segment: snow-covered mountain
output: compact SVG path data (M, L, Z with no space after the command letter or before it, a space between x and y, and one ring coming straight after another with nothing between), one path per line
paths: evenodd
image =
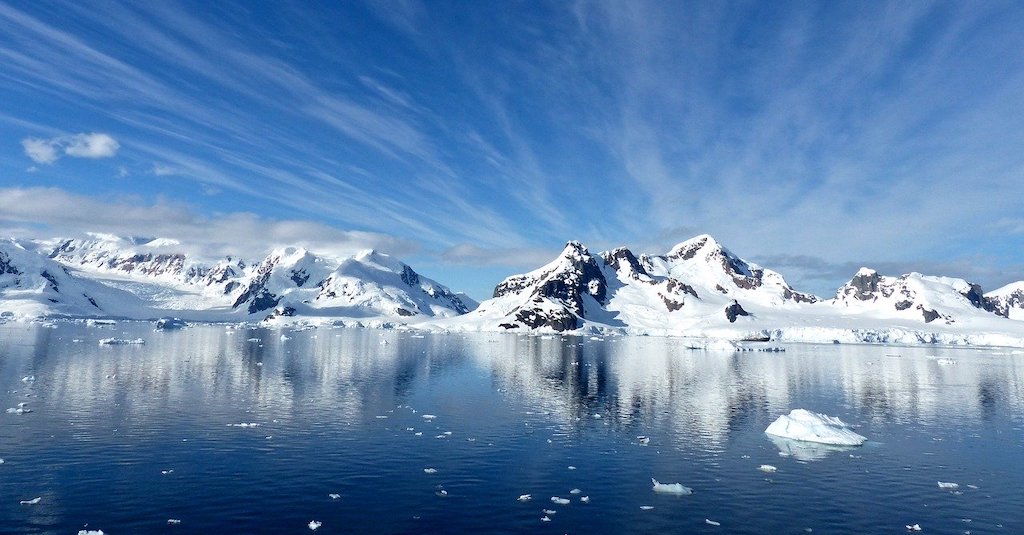
M355 318L376 323L396 321L411 322L421 318L448 317L468 312L476 303L451 292L448 288L417 273L413 268L387 255L372 250L339 260L294 247L277 249L258 262L227 258L209 262L182 252L182 245L172 240L126 238L92 233L85 239L5 242L2 250L11 249L14 260L3 265L27 265L36 278L10 278L0 296L0 312L7 301L25 302L31 294L35 307L18 306L10 315L30 317L43 315L100 316L149 319L170 315L198 321L249 321L294 316L309 319ZM88 287L98 304L89 308L65 296L53 297L56 291L38 283L42 272L69 288Z
M818 297L793 290L780 274L746 262L733 254L709 236L703 235L681 243L664 255L638 257L624 247L595 256L580 242L570 242L554 261L532 272L507 278L496 287L493 299L485 302L471 315L474 320L494 323L506 329L545 328L561 331L579 328L585 321L616 327L630 327L648 329L682 329L726 323L746 323L756 311L771 309L793 309L802 304L811 304L819 301Z
M0 316L8 317L21 316L34 316L56 313L97 316L106 313L99 301L92 294L97 288L88 282L75 277L64 267L33 250L28 250L21 244L9 239L0 241Z
M533 330L568 331L580 329L747 340L780 340L860 342L1024 344L1024 322L1010 320L1024 315L1024 283L984 295L978 285L960 279L928 276L915 273L890 278L863 268L828 301L793 289L779 273L742 260L708 235L701 235L675 246L665 255L636 255L625 247L594 255L580 242L570 242L554 261L536 270L507 278L496 287L493 298L482 303L475 311L450 321L437 323L437 327L472 330Z
M1008 313L993 300L983 295L980 286L958 278L928 276L917 273L904 274L898 277L886 277L869 268L862 268L848 283L839 288L833 301L835 305L854 313L870 314L875 317L887 317L919 319L928 324L936 320L950 325L966 315L988 316L993 314L1006 317Z
M1006 285L993 291L985 294L985 298L995 309L997 313L1011 319L1020 320L1024 320L1024 281L1020 281Z

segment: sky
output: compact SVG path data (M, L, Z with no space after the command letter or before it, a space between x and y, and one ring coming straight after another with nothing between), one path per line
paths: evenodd
M594 253L620 246L658 255L696 234L710 233L739 256L780 272L797 288L829 296L864 264L891 276L910 271L969 278L990 290L1024 275L1024 2L687 2L655 1L459 2L404 0L325 2L0 2L0 234L46 238L90 231L180 239L201 254L262 254L277 245L300 245L337 256L372 247L399 257L426 275L481 300L504 276L537 268L557 255L567 240L582 240Z

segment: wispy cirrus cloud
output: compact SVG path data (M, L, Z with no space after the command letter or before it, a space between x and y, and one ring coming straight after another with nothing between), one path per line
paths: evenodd
M61 136L47 139L27 137L21 141L25 154L36 163L49 165L57 161L60 157L65 156L94 159L101 158L107 158L115 156L121 145L109 134L95 132Z

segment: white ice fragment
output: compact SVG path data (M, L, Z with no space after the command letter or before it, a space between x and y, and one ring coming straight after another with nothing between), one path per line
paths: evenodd
M649 505L641 505L640 508L642 510L650 510L654 509L654 507Z
M281 334L280 336L280 340L283 341L284 341L291 340L289 339L291 338L284 334ZM311 523L311 528L309 529L317 529L312 527L312 521Z
M570 491L570 494L575 495L581 494L582 490L578 488L575 488Z
M546 515L553 515L557 513L557 511L556 510L546 509L542 509L542 512Z
M712 520L706 518L705 521L706 524L714 526L721 526L721 523L716 521Z
M433 468L426 468L423 470L425 474L435 474L437 473L437 469Z
M314 520L311 520L308 524L308 528L313 531L317 530L318 529L322 526L322 522Z
M652 478L653 490L655 492L679 495L688 495L692 494L692 489L684 486L680 483L659 483L656 479Z
M569 470L576 470L576 467L571 465L566 468Z
M938 488L943 489L950 489L948 490L958 489L960 485L954 482L947 482L937 481Z
M22 378L21 381L25 383L29 383L35 381L35 377L34 375L30 375Z
M541 521L546 522L550 522L551 520L552 519L547 516L545 516L541 518Z
M9 408L5 411L10 414L22 414L31 413L33 410L23 407L18 407L14 408Z
M141 345L145 344L145 340L141 338L132 339L114 338L105 338L100 340L99 341L99 345Z
M248 423L242 422L244 423L228 424L229 427L252 428L258 427L261 425L258 423L254 423L252 422Z
M78 535L105 535L103 531L101 530L79 530Z
M920 525L915 523L916 524L910 525L906 525L906 529L909 531L917 532L922 531L922 529Z
M646 436L638 436L637 439L640 445L645 445L649 444L650 440L650 438Z
M163 475L167 475L172 473L175 471L172 469L169 469L165 470L161 470L161 474Z
M590 503L590 497L588 496L583 496L581 497L580 498L580 502L583 503Z
M957 361L953 359L948 357L944 357L936 359L936 363L940 365L955 365Z
M554 496L550 498L552 502L559 505L566 505L570 503L570 500L556 496Z
M377 414L376 419L388 419L388 416L384 415L378 415Z
M758 469L763 472L770 473L776 472L778 468L772 465L771 465L765 464L761 464Z
M424 434L421 432L417 432L413 435L416 436L421 436Z
M336 493L331 493L327 495L333 500L335 500L340 499L341 495Z
M782 415L765 429L767 434L799 441L811 442L834 445L857 446L862 445L867 439L849 429L849 425L838 418L816 413L803 409L794 409L787 415Z
M531 500L533 495L529 494L523 494L518 497L517 500L521 502L525 502Z
M4 462L4 459L0 458L0 465L4 464L5 460Z
M21 500L20 503L22 505L33 505L37 504L41 501L41 497L37 497L29 500Z
M168 525L177 525L181 524L181 520L179 519L175 519L171 518L173 519L168 519L167 522Z
M436 418L437 418L437 416L432 414L425 414L420 416L425 420L432 420Z

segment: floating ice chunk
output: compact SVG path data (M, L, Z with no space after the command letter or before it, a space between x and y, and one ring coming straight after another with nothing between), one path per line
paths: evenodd
M248 338L247 341L250 342L261 342L261 339L259 338L253 337L255 338Z
M650 441L650 438L646 436L637 436L637 439L640 445L648 445Z
M909 531L917 532L922 531L922 529L920 525L915 523L916 524L910 525L906 525L906 529Z
M653 490L654 492L679 495L688 495L692 494L692 489L684 486L679 483L659 483L656 479L652 478Z
M575 488L570 491L570 494L575 495L581 494L582 490L578 488Z
M590 503L590 497L588 496L583 496L581 497L580 498L580 502L583 503Z
M793 457L801 461L816 461L821 460L836 452L847 452L858 446L840 446L795 440L771 435L767 435L770 440L779 450L779 457Z
M19 407L5 409L8 414L22 414L31 413L32 410L23 406L17 406Z
M101 530L80 530L77 535L105 535L105 533Z
M437 489L435 493L438 496L442 497L446 497L448 496L448 492L440 485L439 485L435 488Z
M706 524L714 526L721 526L721 523L710 519L707 519L706 517L705 522Z
M421 432L417 432L413 435L416 436L421 436L424 434Z
M642 510L650 510L654 509L654 506L646 505L641 505L640 508Z
M518 501L523 502L529 501L533 498L531 494L522 494L524 495L520 495L517 499Z
M955 365L957 361L953 359L948 357L944 357L936 359L936 363L940 365Z
M167 522L168 525L179 525L181 524L181 520L179 519L175 519L171 518L173 519L168 519Z
M574 470L578 469L574 466L571 465L566 468L569 470Z
M4 464L5 460L4 462L4 459L0 458L0 465Z
M172 473L175 471L172 469L169 469L165 470L161 470L161 474L163 475L167 475Z
M556 496L554 496L550 498L552 502L559 505L566 505L570 503L570 500Z
M546 509L542 509L542 512L546 515L553 515L557 513L557 511L556 510Z
M862 445L867 439L849 429L849 425L838 418L816 413L803 409L794 409L787 415L782 415L765 429L767 434L794 440L834 445L855 446Z
M258 423L248 423L242 422L244 423L228 424L229 428L230 427L249 428L253 428L258 427L261 425Z
M37 504L41 501L41 497L37 497L29 500L21 500L20 503L22 505L33 505Z
M26 376L21 379L22 382L27 383L34 382L35 380L35 376L33 375L28 375L30 376Z
M437 416L432 414L425 414L420 416L425 420L432 420L437 418Z
M541 518L541 521L546 522L551 522L551 518L547 517L549 516L545 516Z
M425 474L435 474L437 473L437 469L433 468L426 468L423 470Z
M99 345L141 345L145 344L145 340L141 338L132 339L114 338L105 338L100 340L99 341Z
M938 488L943 489L947 489L952 490L957 489L961 486L957 483L953 482L947 482L937 481Z
M181 319L170 317L157 319L155 326L155 330L160 331L182 329L188 327L188 323Z
M388 416L384 415L378 415L377 414L376 419L388 419Z
M322 526L322 522L314 520L311 520L308 524L308 528L313 531L317 530L318 529Z
M770 473L776 472L778 468L772 465L771 465L765 464L761 464L758 469L763 472Z
M327 495L333 500L335 500L340 499L341 495L336 493L331 493Z

